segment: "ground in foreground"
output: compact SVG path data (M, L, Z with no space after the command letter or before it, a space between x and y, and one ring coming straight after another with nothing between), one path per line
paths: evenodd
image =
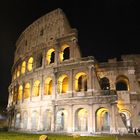
M93 136L95 137L91 136L84 136L76 138L74 138L71 136L59 135L55 135L49 134L48 136L49 140L75 140L73 139L78 140L139 140L140 137L132 136L123 136L122 138L122 136L117 138L116 136ZM8 132L0 132L0 140L39 140L39 138L41 134L26 134L22 133Z

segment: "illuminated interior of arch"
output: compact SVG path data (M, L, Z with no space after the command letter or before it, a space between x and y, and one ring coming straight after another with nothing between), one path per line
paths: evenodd
M24 61L22 62L21 73L24 74L26 70L26 61Z
M17 77L21 76L20 75L20 65L18 65L17 70Z
M50 77L46 79L44 85L44 95L51 95L52 93L53 86L52 79L52 77L51 79Z
M67 93L68 91L69 85L68 87L68 82L69 80L67 75L63 75L59 77L58 82L58 93Z
M22 100L23 88L23 86L21 84L18 89L18 99L19 101Z
M59 55L60 57L60 61L61 63L64 59L64 50L69 47L71 47L67 44L65 44L61 46L61 51Z
M16 68L13 73L13 80L17 79L16 78Z
M30 84L28 83L25 84L24 93L24 99L26 99L30 97Z
M28 66L27 67L28 71L32 71L33 67L33 57L30 57L28 61Z
M41 81L37 80L34 82L33 91L33 96L39 96L40 88L40 82Z
M82 108L82 110L81 108L78 112L78 130L83 131L87 131L88 125L88 114L87 110Z
M75 79L75 91L79 92L80 91L86 91L87 89L87 76L84 72L80 72L76 74Z
M109 122L110 124L109 114L109 110L106 108L100 108L96 113L96 125L97 131L104 131L109 130L109 124L110 126Z
M48 50L46 56L47 65L48 64L54 63L54 58L55 60L54 56L55 58L54 54L55 56L55 50L52 48Z
M67 122L68 118L67 119L68 115L68 112L64 109L60 110L59 110L56 115L56 129L59 131L67 130L67 124L68 120Z
M122 75L121 75L117 77L116 80L116 90L128 90L129 92L130 89L129 80L126 76Z
M130 111L129 111L126 109L123 109L119 110L119 112L122 118L122 120L126 127L130 127L131 125L131 115Z

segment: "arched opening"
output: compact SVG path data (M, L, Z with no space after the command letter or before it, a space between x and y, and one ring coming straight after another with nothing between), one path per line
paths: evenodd
M24 93L24 99L26 99L30 97L30 84L28 83L25 84Z
M61 62L70 58L70 46L68 44L64 44L63 46L62 44L60 55L60 62Z
M140 125L140 111L138 114L138 119Z
M23 86L21 84L18 89L18 101L22 100L23 88Z
M56 118L56 130L59 131L67 131L67 125L68 119L67 121L68 117L67 119L68 115L68 114L66 110L62 109L63 110L59 110L57 113Z
M21 76L20 75L20 65L18 65L17 70L17 77Z
M118 91L129 90L129 81L127 77L122 75L120 77L119 75L116 79L116 90Z
M52 114L50 110L46 110L44 113L43 122L43 129L47 131L51 131L51 118Z
M78 92L83 91L87 91L87 75L85 73L81 72L77 74L76 73L75 80L75 90Z
M23 117L23 129L27 129L28 119L28 113L26 112L24 112Z
M13 80L17 79L16 78L16 68L13 73Z
M27 67L28 71L32 71L33 67L33 57L30 57L28 61L28 63Z
M97 110L96 115L96 130L97 132L104 131L108 131L106 132L110 131L110 117L109 110L105 108L101 108Z
M52 49L50 49L47 51L46 58L47 64L50 64L55 62L55 51L52 47Z
M69 88L69 87L68 83L69 85L69 80L67 75L63 75L59 77L58 82L58 93L67 93Z
M21 73L24 74L26 70L26 61L24 61L22 62Z
M15 128L18 128L16 129L20 128L21 116L19 112L18 114L17 112L16 116L15 120L16 118L15 123Z
M69 59L70 57L70 48L68 47L64 49L63 60L63 61Z
M76 124L76 131L87 131L88 129L88 113L86 109L82 108L80 109L76 112L75 126Z
M37 130L38 128L38 114L35 110L33 113L32 111L31 122L31 126L33 127L30 127L34 130Z
M106 77L104 77L100 79L100 85L102 90L110 90L110 83L108 78Z
M46 79L44 85L44 95L52 95L53 85L52 79L50 77Z
M128 131L131 131L132 130L131 119L131 113L127 110L123 109L119 111L121 117L124 124Z
M42 67L42 61L43 57L41 52L40 54L37 55L36 60L36 68L38 68Z
M37 80L34 82L33 89L33 94L34 98L35 96L39 96L40 92L40 82L41 81Z

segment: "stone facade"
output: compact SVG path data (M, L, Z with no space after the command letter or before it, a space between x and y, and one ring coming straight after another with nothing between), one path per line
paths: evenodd
M40 18L29 26L21 35L17 41L14 63L12 69L12 81L9 87L9 99L7 108L9 115L9 130L37 132L65 132L72 133L76 132L83 133L120 133L118 132L128 133L132 131L132 129L140 127L140 69L139 65L140 59L140 55L128 55L122 56L122 61L116 61L116 59L111 59L104 63L99 63L92 57L81 58L81 54L77 39L77 30L70 27L65 15L61 9L57 9Z

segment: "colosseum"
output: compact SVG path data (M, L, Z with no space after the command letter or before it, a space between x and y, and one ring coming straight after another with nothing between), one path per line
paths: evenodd
M71 27L65 15L61 9L57 9L43 16L34 22L22 32L16 43L16 48L14 62L11 72L12 74L12 80L9 89L9 96L7 108L8 116L9 130L14 131L33 132L58 133L84 133L88 134L113 133L131 133L134 128L140 128L140 55L125 55L121 56L121 60L118 62L116 58L110 59L106 62L97 62L93 56L83 57L81 55L80 48L78 44L77 34L77 30Z

